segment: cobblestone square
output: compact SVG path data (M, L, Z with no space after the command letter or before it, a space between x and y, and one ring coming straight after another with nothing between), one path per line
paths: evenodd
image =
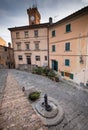
M57 82L51 80L46 77L22 71L14 70L0 70L0 92L1 92L2 89L5 83L5 78L8 73L8 72L12 75L14 76L18 83L21 88L24 87L25 87L26 91L26 94L33 90L37 90L41 92L41 95L44 95L46 93L51 97L55 99L56 99L63 109L65 113L65 118L62 122L62 123L56 126L49 127L48 129L51 130L88 130L88 90L87 90L84 88L78 87L80 86L75 86L75 84L71 85L65 82L60 81L60 82L57 83ZM4 91L4 89L2 92L2 96ZM0 99L2 97L0 93ZM3 79L3 83L1 82ZM15 93L15 92L16 91L12 92Z

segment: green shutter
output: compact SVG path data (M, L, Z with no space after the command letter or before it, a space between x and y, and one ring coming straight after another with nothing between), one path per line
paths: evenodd
M64 71L61 71L61 76L64 76Z
M55 35L55 30L53 30L52 33L52 37L56 36Z
M52 52L55 52L55 45L52 45Z
M70 65L70 63L69 59L66 59L65 61L65 65L68 66Z
M52 60L52 68L54 71L54 60Z
M70 32L71 30L71 24L67 24L69 25L66 25L66 32Z
M73 79L74 77L74 75L70 73L70 78Z
M70 43L66 43L65 46L65 50L68 51L70 50Z
M58 62L56 60L56 71L58 71Z

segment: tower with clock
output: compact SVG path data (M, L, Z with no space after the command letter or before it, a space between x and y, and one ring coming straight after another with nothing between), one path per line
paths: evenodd
M32 8L27 9L27 12L29 20L29 25L38 24L40 24L41 15L40 14L37 8L38 7L33 6Z

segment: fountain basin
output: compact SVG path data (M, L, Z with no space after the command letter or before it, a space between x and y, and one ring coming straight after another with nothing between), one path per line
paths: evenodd
M52 109L51 111L46 111L44 107L43 108L42 104L44 100L43 98L43 97L39 99L41 100L39 100L33 104L33 107L36 112L40 117L42 121L45 126L54 126L62 122L64 118L64 112L62 108L56 100L50 97L48 97L48 101L49 105L53 108Z

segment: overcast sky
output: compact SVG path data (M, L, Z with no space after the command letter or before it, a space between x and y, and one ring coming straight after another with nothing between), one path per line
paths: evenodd
M9 27L22 26L28 25L28 20L27 9L31 7L32 7L33 3L36 3L37 1L37 6L39 11L41 15L41 22L43 22L41 23L48 22L49 17L51 17L53 18L53 22L55 22L61 19L86 6L88 6L88 0L0 0L0 35L7 43L10 42L11 42L10 33L8 29Z

